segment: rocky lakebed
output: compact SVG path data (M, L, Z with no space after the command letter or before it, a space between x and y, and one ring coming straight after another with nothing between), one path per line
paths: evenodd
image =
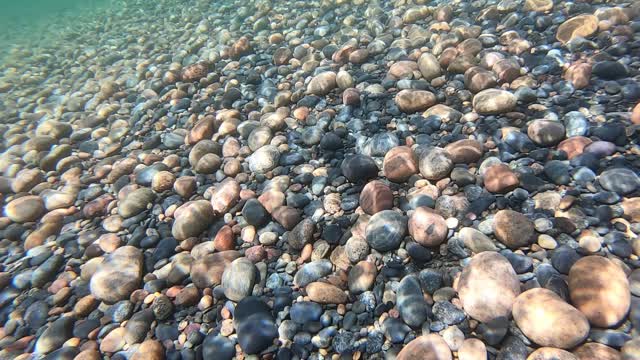
M396 0L222 1L189 0L115 0L84 15L57 18L35 33L25 29L0 36L0 359L118 360L343 359L454 360L639 360L640 351L640 1L477 0L457 1Z

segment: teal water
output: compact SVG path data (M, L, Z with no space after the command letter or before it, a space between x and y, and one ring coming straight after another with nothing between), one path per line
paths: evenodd
M0 4L0 61L11 49L18 48L27 50L34 42L57 38L62 33L76 25L81 25L84 20L92 18L100 11L110 6L115 6L116 1L112 0L36 0L14 1L2 0Z

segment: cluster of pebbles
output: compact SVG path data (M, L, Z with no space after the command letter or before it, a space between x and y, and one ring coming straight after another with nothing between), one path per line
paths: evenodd
M0 69L0 203L0 359L262 359L589 360L640 359L640 17L640 1L481 0L461 2L330 0L292 1L164 1L130 0L64 24L27 45L9 48Z

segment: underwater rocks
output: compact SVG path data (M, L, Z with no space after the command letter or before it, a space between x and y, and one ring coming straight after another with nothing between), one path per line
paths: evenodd
M195 2L130 0L76 17L60 14L44 33L18 25L2 39L0 83L0 263L0 359L52 358L215 359L423 358L430 359L616 359L637 353L637 300L640 290L640 180L638 52L640 9L637 4L537 0L451 3L338 1L328 2Z

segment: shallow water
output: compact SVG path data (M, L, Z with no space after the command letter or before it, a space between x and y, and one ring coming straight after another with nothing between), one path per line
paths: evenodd
M468 360L577 358L614 359L639 353L640 302L630 296L640 293L640 1L478 0L474 1L380 0L223 0L27 0L0 5L0 360L72 359L82 350L81 359L232 359L260 353L263 359L389 359L453 359Z

